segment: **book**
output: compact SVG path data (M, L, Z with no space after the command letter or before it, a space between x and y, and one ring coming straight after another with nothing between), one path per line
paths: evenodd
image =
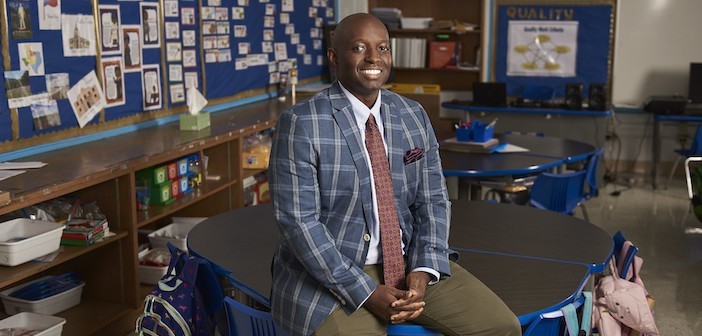
M445 140L441 142L440 147L441 149L446 150L458 152L473 153L491 153L495 147L499 146L499 140L495 138L492 138L487 141L483 142L459 141L454 137Z
M68 221L63 231L65 233L87 233L98 230L100 228L104 229L108 228L108 221L105 219L87 219L73 218Z
M66 232L64 231L61 236L61 239L84 240L90 239L100 233L103 233L107 228L107 227L103 225L96 228L95 230L87 232Z
M69 246L90 246L95 242L101 239L105 236L106 231L104 230L86 239L73 239L61 237L60 241L60 245Z

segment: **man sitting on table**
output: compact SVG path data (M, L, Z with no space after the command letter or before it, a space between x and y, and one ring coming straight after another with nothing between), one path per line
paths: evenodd
M378 18L362 13L349 16L338 24L327 56L339 80L312 98L285 111L279 118L272 149L269 175L273 205L281 236L273 261L272 312L276 323L293 335L385 335L387 324L410 321L436 329L447 335L518 335L522 332L517 318L493 292L459 265L449 260L448 236L450 217L450 207L440 161L437 141L425 110L418 103L381 88L388 78L392 61L388 31ZM395 254L389 246L395 242Z

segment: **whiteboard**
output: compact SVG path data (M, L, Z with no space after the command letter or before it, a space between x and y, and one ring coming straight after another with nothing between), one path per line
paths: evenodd
M640 108L649 96L656 95L681 95L687 98L689 65L692 62L702 62L702 0L618 0L617 17L612 84L612 102L617 107L629 107Z

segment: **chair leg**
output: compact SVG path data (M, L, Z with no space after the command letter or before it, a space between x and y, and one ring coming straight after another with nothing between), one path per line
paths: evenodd
M678 156L675 161L673 166L671 170L665 186L664 188L667 190L670 182L671 182L672 179L676 169L682 157Z
M588 222L590 222L589 217L585 204L582 203L578 205L582 210L584 219Z

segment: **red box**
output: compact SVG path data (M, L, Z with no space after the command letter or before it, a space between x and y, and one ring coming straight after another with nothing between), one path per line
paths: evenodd
M176 162L172 162L167 165L167 170L168 178L169 180L173 180L177 178L178 176L178 163Z
M180 180L172 180L170 183L171 193L171 197L174 198L179 198L182 196L180 188Z
M429 62L429 68L434 69L440 69L450 65L456 65L457 41L434 41L430 43Z

